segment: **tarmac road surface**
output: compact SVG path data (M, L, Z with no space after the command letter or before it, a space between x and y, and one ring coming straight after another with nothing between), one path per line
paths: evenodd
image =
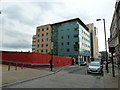
M104 88L104 80L103 76L98 74L99 75L93 74L87 74L87 67L85 66L81 66L73 65L75 66L70 66L70 67L63 70L57 73L50 75L48 75L48 76L36 79L26 82L13 85L6 87L9 88Z

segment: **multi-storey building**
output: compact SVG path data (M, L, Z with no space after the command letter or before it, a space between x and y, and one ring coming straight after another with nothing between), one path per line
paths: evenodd
M120 63L120 0L117 0L115 5L115 9L112 20L110 28L110 38L108 39L109 43L109 46L113 45L111 46L114 47L115 47L114 59L116 63L116 64Z
M36 52L35 47L36 49L36 42L37 38L36 40L36 35L33 35L32 42L32 52Z
M33 44L33 46L35 45L35 47L32 48L32 51L43 53L52 53L53 55L64 56L69 56L73 57L78 58L78 57L83 59L84 60L88 60L90 56L90 35L88 29L84 23L78 18L74 18L76 19L73 19L61 22L56 23L43 26L37 27L36 34L33 38L36 37L35 44ZM45 40L46 38L47 40L46 32L45 28L46 28L49 27L48 32L49 38L48 36L48 41ZM48 48L44 45L47 44L48 44ZM44 28L44 31L42 31L41 32L42 28ZM38 32L38 31L40 28L40 32ZM43 37L45 41L41 40L43 39ZM38 40L40 41L38 45ZM40 34L40 37L37 36ZM43 34L45 35L42 35ZM34 43L34 40L33 41Z
M36 29L36 35L33 35L32 48L32 52L46 53L47 53L47 54L51 52L51 25L50 24L46 25L38 26Z
M96 58L98 57L99 50L98 49L98 36L97 35L98 31L96 27L95 28L93 23L85 25L89 28L90 36L91 40L90 38L90 42L91 46L90 44L91 48L91 57Z

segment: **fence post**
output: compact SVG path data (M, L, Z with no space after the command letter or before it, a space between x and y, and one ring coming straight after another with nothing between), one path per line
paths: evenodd
M111 52L112 56L111 59L112 57L112 69L113 77L115 77L114 65L113 56L113 52Z
M10 64L11 66L10 62L8 66L8 71L10 71Z
M15 70L17 70L17 64L16 62Z
M23 68L23 64L20 65L22 65L21 68L22 70Z

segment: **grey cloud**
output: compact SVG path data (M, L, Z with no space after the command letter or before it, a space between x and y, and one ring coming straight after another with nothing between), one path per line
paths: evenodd
M38 21L39 19L38 24L41 24L45 22L47 25L47 23L51 23L51 21L49 22L50 21L46 22L44 21L47 21L46 18L51 18L48 16L52 13L54 15L56 15L56 12L60 12L59 11L58 9L55 13L54 10L56 7L63 7L65 4L61 2L39 2L37 3L35 2L31 4L35 5L34 6L40 9L40 12L38 11L40 15L39 15L37 19ZM58 15L56 16L60 16L60 17L62 16ZM62 12L62 9L61 10ZM36 21L36 23L37 23L37 22Z
M23 33L18 31L12 30L4 30L3 33L3 38L2 43L3 41L2 46L4 48L18 49L22 49L23 47L23 49L28 48L26 49L31 49L32 37L33 36L26 33Z
M3 13L5 13L9 18L14 19L12 18L16 19L20 18L22 16L21 12L22 14L21 10L22 10L20 6L18 5L13 5L8 7L4 9L3 8Z
M3 10L3 14L6 14L8 18L21 21L21 17L23 17L21 13L23 13L21 11L23 10L18 6L20 5L13 5L8 7L4 9Z
M29 41L28 43L28 41L23 39L19 39L19 40L14 41L16 42L6 43L6 42L2 44L2 48L6 48L17 49L31 49L31 45Z
M18 5L12 5L8 7L4 9L3 8L3 13L6 14L7 18L8 18L15 21L15 20L18 21L23 24L27 25L31 25L31 26L35 24L34 17L32 19L27 17L30 15L28 13L27 16L22 8L22 6ZM6 18L5 16L4 18ZM29 10L29 9L28 8L28 10Z
M15 39L20 38L30 38L32 36L29 34L18 31L14 30L7 30L7 29L3 31L3 34L6 36L12 37L13 38L17 38Z
M3 8L3 13L5 14L3 18L4 18L8 19L7 18L11 20L17 21L23 24L30 26L32 26L40 24L43 22L44 22L45 17L43 16L48 14L49 17L49 13L50 12L53 13L54 13L53 10L55 7L56 9L56 6L62 7L64 4L61 2L33 2L35 3L30 3L14 4L9 6L5 8ZM27 7L27 5L32 7L36 7L38 10L38 12L32 13L34 10L35 8L31 10ZM25 13L24 8L27 8L27 11L32 12L30 13ZM32 16L29 14L33 14ZM48 13L47 11L48 11L50 11ZM29 17L30 16L32 17Z
M55 5L60 6L65 4L61 2L42 2L36 3L37 2L33 3L35 5L41 8L43 10L47 10L45 11L50 10L51 10L56 7L53 6L57 6Z
M39 3L33 3L33 5L35 5L43 10L51 10L53 8L51 4L47 2L41 2Z

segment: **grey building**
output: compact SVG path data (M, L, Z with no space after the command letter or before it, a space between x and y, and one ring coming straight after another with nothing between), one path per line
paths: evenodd
M92 23L85 25L89 28L90 36L90 42L91 46L90 44L91 48L90 46L91 50L91 57L96 58L98 57L99 50L98 49L98 38L97 34L98 36L98 31L96 27L95 27L93 23Z
M120 64L120 0L117 0L115 5L115 9L112 20L110 28L110 38L108 39L108 43L110 47L115 47L114 60L116 63L116 64Z
M89 60L90 56L91 56L90 47L90 36L89 31L85 24L78 18L74 18L76 19L72 19L56 23L52 24L45 25L39 26L36 29L36 35L33 35L32 51L34 52L50 54L60 56L65 56L74 57L78 59L76 60Z
M53 53L54 55L65 56L69 56L74 57L80 59L78 58L82 58L82 60L86 60L85 61L89 59L91 53L90 52L90 35L88 29L84 23L78 18L74 18L76 19L73 19L65 21L52 24L52 33L53 49Z

